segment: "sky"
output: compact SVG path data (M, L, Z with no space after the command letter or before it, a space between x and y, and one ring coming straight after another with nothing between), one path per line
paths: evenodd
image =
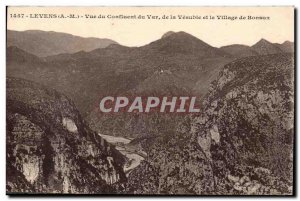
M29 30L38 30L62 32L84 37L108 38L126 46L142 46L158 39L165 33L169 31L183 31L193 35L211 45L217 47L233 44L238 44L253 45L262 38L275 43L281 43L287 40L294 41L294 7L8 7L7 16L7 29L20 31ZM36 14L62 14L66 15L73 14L81 17L76 19L62 18L35 18ZM145 16L145 19L108 19L107 16L119 16L117 15L132 16ZM179 19L178 15L193 16L200 16L202 19ZM247 16L258 17L269 17L269 20L248 20ZM105 18L86 18L87 15L105 16ZM233 20L227 19L218 20L216 16L225 16L225 18L238 18ZM170 17L171 15L176 17L176 19L162 19L164 15ZM148 19L146 15L156 16L160 19ZM246 20L239 19L240 15L246 17ZM22 19L18 14L24 14ZM204 18L208 16L209 20ZM209 18L214 17L214 19Z

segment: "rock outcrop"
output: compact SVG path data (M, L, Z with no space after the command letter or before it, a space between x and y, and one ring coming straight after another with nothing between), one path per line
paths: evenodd
M204 100L200 114L187 117L181 124L176 126L177 132L163 132L158 136L146 139L140 141L141 146L147 154L147 158L135 169L130 173L126 188L128 193L145 194L180 194L223 195L290 195L293 191L293 170L294 118L294 82L293 57L289 54L279 54L246 58L234 61L224 67L216 81L212 83L209 92Z
M181 195L186 194L203 194L201 195L213 194L215 186L213 171L211 163L207 158L197 143L190 140L190 136L179 132L177 133L163 133L161 136L144 141L142 146L147 154L147 158L136 168L129 174L128 181L126 188L128 193L141 194L177 194Z
M35 83L20 79L12 78L7 78L7 193L14 193L115 193L115 186L120 186L126 179L125 175L123 171L124 158L115 148L86 126L79 113L72 102L66 97L53 90L45 88Z
M219 193L224 194L292 194L293 172L294 117L294 63L292 55L288 54L278 54L241 59L226 65L216 81L212 83L210 90L204 102L203 109L200 116L193 119L191 131L195 142L196 140L207 157L211 162L216 180L215 190Z

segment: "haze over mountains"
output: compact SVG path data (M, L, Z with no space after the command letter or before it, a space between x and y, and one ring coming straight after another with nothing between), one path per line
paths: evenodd
M69 34L51 31L30 30L24 31L19 31L7 30L7 46L16 46L28 52L40 57L50 56L65 53L74 53L82 51L88 52L100 48L104 48L109 46L112 44L119 44L111 39L105 39L90 37L91 38L86 38ZM262 54L286 52L293 52L294 42L286 41L281 44L276 43L272 43L262 38L258 43L250 47L251 46L237 44L224 46L219 49L234 56L252 56L257 54ZM169 31L162 36L162 39L168 37L172 35L177 36L181 34L186 34L183 32L177 32ZM191 49L196 48L196 44L192 44ZM242 53L238 54L239 50Z
M7 60L8 66L7 71L8 75L16 75L29 80L37 80L45 84L49 84L76 99L75 101L81 111L85 113L92 110L86 106L94 104L100 94L107 94L135 92L166 94L170 92L179 94L183 92L188 93L194 93L201 96L206 93L210 82L215 79L220 67L236 58L250 56L288 52L293 50L293 43L289 42L282 44L273 44L265 40L260 41L251 47L243 45L234 45L216 48L185 32L168 32L160 39L141 47L127 47L112 43L105 48L102 42L97 49L87 52L85 51L89 43L83 38L61 33L37 31L28 31L22 32L8 31L8 39ZM38 59L32 52L38 52L38 55L45 55L50 53L44 52L40 49L33 49L45 47L54 55ZM87 44L84 46L76 46L77 53L68 53L68 51L75 51L75 49L67 48L79 44ZM87 98L79 98L83 90ZM94 49L98 44L93 42ZM172 87L166 86L172 82ZM61 52L65 53L57 54Z
M74 53L80 51L90 51L97 48L102 48L106 47L111 44L116 44L116 42L112 40L108 39L92 38L85 38L69 34L51 31L30 30L26 31L19 31L7 30L7 46L16 46L28 52L36 55L41 57L46 56L54 55L64 53Z
M112 95L129 94L160 95L167 94L188 95L192 94L201 97L205 95L209 89L209 85L217 76L221 67L239 57L253 56L272 53L283 53L284 50L289 51L293 48L293 43L273 44L265 40L260 41L251 47L243 45L235 45L218 48L213 47L201 40L185 32L168 32L159 39L141 47L128 47L117 44L112 44L105 48L100 48L87 52L82 50L75 53L66 53L40 58L23 50L19 47L7 47L7 74L13 76L35 81L51 86L72 98L83 115L89 119L96 119L93 122L99 121L94 116L94 110L100 97L107 94ZM23 37L23 44L32 44L27 37ZM121 127L119 132L126 135L132 131L129 130L125 131ZM108 134L109 130L103 129L103 124L101 131ZM13 38L10 34L15 35L15 32L9 32L8 37ZM122 117L122 122L127 121ZM27 31L23 33L27 36ZM39 47L35 43L34 47ZM53 40L52 36L49 41Z
M163 77L157 72L169 72L170 82L181 77L183 81L176 87L192 89L199 76L209 76L214 69L219 67L225 62L232 60L229 54L211 46L193 36L183 32L179 32L153 42L145 46L130 48L115 44L109 46L105 48L99 48L89 52L79 52L72 54L61 54L54 56L46 57L39 60L32 60L33 56L15 47L8 47L7 52L8 74L14 74L13 71L19 76L32 80L38 80L43 83L49 84L70 95L75 99L79 101L78 106L81 111L87 111L86 105L93 105L97 99L95 96L108 93L124 93L131 91L141 90L141 86L149 92L154 93L162 88L157 88L150 83L149 79L157 79L157 82L164 81ZM84 100L78 100L82 91L85 91L87 97L89 97L88 103ZM14 58L14 55L21 54L22 51L23 55L18 55L23 61ZM28 67L24 68L24 61ZM164 89L167 94L169 89Z
M230 45L221 47L222 50L234 56L239 57L255 56L260 55L274 54L283 53L289 53L294 52L294 44L293 42L285 41L284 43L280 44L276 43L272 43L264 39L262 39L252 46L240 45Z

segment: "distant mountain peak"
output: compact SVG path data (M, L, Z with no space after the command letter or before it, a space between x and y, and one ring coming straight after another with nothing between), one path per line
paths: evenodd
M285 41L284 42L280 44L276 44L276 46L280 48L283 52L287 52L289 53L294 52L294 42L292 42L287 40Z
M292 42L287 40L283 42L282 45L288 44L289 45L294 43Z
M187 55L194 55L194 56L207 58L208 57L226 57L230 56L230 55L217 48L213 47L207 43L196 37L190 34L183 31L175 32L171 31L164 34L163 37L146 45L140 48L144 51L150 51L155 52L157 51L164 54L169 54L174 55L178 54Z
M274 44L270 42L263 38L262 39L257 42L257 43L252 46L253 49L261 55L273 54L282 53L282 50Z
M176 33L177 32L171 31L166 32L165 34L163 34L161 38L165 38Z
M259 40L256 44L273 44L267 40L263 38Z
M264 38L261 38L260 41L269 42L269 41Z
M176 32L172 31L168 31L170 32L166 32L161 38L162 39L170 38L175 39L182 39L186 38L184 39L190 38L191 40L191 38L195 39L200 40L200 39L190 34L183 31Z
M87 38L66 33L50 31L32 30L23 31L19 31L7 30L7 46L16 46L30 53L38 56L43 57L65 53L75 53L79 51L91 51L98 48L104 48L108 46L117 42L109 39L103 38L99 38L89 37ZM38 45L31 45L36 44Z

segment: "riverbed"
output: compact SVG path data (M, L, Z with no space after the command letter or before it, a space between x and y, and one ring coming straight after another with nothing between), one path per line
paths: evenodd
M129 175L132 170L140 165L141 161L145 160L144 159L144 157L137 153L133 152L133 151L128 149L126 145L130 143L132 139L128 139L123 137L117 137L108 135L100 134L99 135L103 138L108 142L114 145L115 145L116 149L127 158L127 160L123 168L123 169L127 176Z

